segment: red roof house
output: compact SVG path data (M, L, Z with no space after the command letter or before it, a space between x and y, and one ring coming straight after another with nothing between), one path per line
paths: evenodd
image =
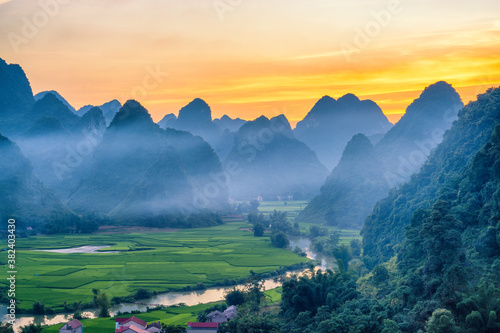
M81 322L79 320L75 319L65 324L60 328L59 332L62 333L82 333L83 331L83 326Z
M218 331L218 329L219 323L207 322L188 322L188 325L187 332L206 333L214 333Z
M126 328L131 326L132 325L136 325L134 326L141 328L139 329L145 330L147 326L146 322L134 316L133 316L129 318L115 318L115 333L119 333L123 332Z

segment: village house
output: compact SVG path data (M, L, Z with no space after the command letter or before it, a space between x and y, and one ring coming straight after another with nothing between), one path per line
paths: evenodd
M83 333L83 326L81 322L79 320L75 319L65 324L60 328L59 332L62 333Z
M146 322L134 316L130 318L115 318L115 333L154 333L158 332L155 327L151 326L151 331L147 330L148 326Z
M236 317L237 315L237 311L236 306L233 305L229 307L223 312L217 311L210 312L212 313L207 314L207 318L209 322L218 323L222 323L230 320Z
M188 322L187 332L190 333L190 332L203 333L214 333L218 332L218 329L219 323L205 322L200 322L202 323L196 322Z
M159 333L161 330L161 325L159 320L158 322L154 322L147 325L146 330L151 333Z

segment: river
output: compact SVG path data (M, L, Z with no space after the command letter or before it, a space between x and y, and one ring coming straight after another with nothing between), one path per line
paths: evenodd
M126 303L113 306L110 310L111 317L120 312L138 311L145 312L148 306L151 307L158 305L170 306L182 303L189 306L204 303L214 302L223 300L225 292L229 289L235 288L234 286L221 288L210 288L201 291L187 292L174 292L157 295L149 299L141 300L141 304L133 303ZM47 315L20 315L16 316L16 323L14 326L15 331L19 333L20 327L34 323L44 325L52 325L67 322L72 320L72 313L67 314ZM336 265L332 257L323 256L315 253L310 249L310 240L306 238L291 238L290 245L293 250L297 246L305 253L309 259L317 260L321 263L315 267L316 270L323 270L334 268ZM263 282L265 290L273 289L282 285L282 282L274 279L268 279ZM0 305L0 317L2 322L7 322L7 307L4 305ZM82 312L84 316L90 318L94 318L98 315L96 310ZM290 272L286 275L289 277L293 274L302 275L306 270ZM244 285L238 285L237 288L243 288Z

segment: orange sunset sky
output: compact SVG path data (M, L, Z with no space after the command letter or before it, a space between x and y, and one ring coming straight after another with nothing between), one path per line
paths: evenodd
M77 109L88 104L99 105L116 98L122 103L135 96L158 122L166 113L178 113L179 109L196 97L202 98L211 106L214 118L225 114L251 120L261 115L271 116L284 113L292 123L302 119L321 96L328 95L337 98L347 93L353 93L363 99L371 99L378 103L391 122L397 121L411 102L427 86L439 80L445 80L457 88L465 104L487 88L500 85L500 0L459 1L455 0L343 0L39 0L0 0L0 57L10 63L20 63L30 80L34 93L46 90L56 90ZM151 70L162 73L156 81L149 77Z

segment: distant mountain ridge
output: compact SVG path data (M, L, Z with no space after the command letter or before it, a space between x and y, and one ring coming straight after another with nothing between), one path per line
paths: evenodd
M296 219L321 224L326 224L348 229L361 228L367 216L371 213L373 206L378 199L382 198L387 194L389 187L384 177L385 166L376 153L375 149L367 137L362 134L357 134L349 142L346 147L339 163L333 170L322 187L320 194L312 199Z
M69 198L68 205L77 211L82 212L94 210L103 213L109 213L121 219L133 219L140 210L150 206L150 211L143 211L142 215L163 214L168 210L172 213L191 212L224 207L227 203L227 188L221 187L217 196L208 198L205 206L199 207L194 204L196 198L192 195L201 193L196 190L204 187L206 183L213 182L208 174L222 173L222 166L216 154L206 142L187 133L170 130L165 131L155 124L147 111L137 101L128 101L120 110L106 131L102 142L96 150L93 165L89 175ZM188 192L190 200L183 206L173 205L175 196L182 197ZM185 175L184 181L180 180L179 175ZM171 191L164 192L167 187ZM118 168L111 168L114 164ZM178 187L182 185L188 188Z
M14 143L4 136L0 135L0 201L3 203L0 206L0 217L5 221L11 218L17 219L19 230L22 230L21 225L25 227L38 225L43 222L60 218L69 218L74 217L74 214L62 204L60 200L50 192L34 174L32 166L28 159L24 157L19 147Z
M102 112L106 122L106 125L109 125L122 106L120 102L116 99L109 102L102 104L104 105L97 106ZM86 105L78 110L76 113L77 115L81 116L85 115L88 111L96 107L92 105Z
M342 153L348 142L354 135L361 133L367 136L375 134L387 132L392 126L376 103L370 100L361 100L353 94L348 94L336 100L327 95L319 99L304 119L298 122L294 132L295 137L310 146L317 154L320 161L330 169L334 168L340 160Z
M44 95L50 94L54 95L57 98L72 112L76 114L77 114L77 112L73 106L62 96L56 91L52 90L50 91L44 91L39 93L34 96L35 101L37 101L46 96Z
M213 122L223 131L228 130L231 132L235 132L248 121L238 118L233 119L226 115L225 115L218 119L214 119Z
M177 119L170 119L168 123L168 127L175 129L189 132L195 135L198 135L208 142L214 147L217 145L222 132L218 126L212 122L211 108L205 101L199 98L196 98L180 110Z
M25 113L29 112L35 103L32 90L29 81L21 67L16 64L7 64L4 60L0 58L0 133L12 137L21 132L27 129L28 126L24 124Z
M289 123L284 115L269 119L263 116L244 124L238 131L234 140L234 144L224 163L226 170L236 171L230 178L230 191L232 199L241 200L247 200L261 196L268 200L276 200L278 196L293 196L298 199L309 197L316 194L328 173L327 169L319 162L314 152L305 144L297 140L294 136Z
M425 88L421 95L408 107L407 112L399 122L387 132L383 138L373 147L366 137L359 134L353 137L345 149L339 165L334 169L321 190L320 195L314 198L298 216L299 220L332 225L345 228L361 228L366 218L371 212L376 202L384 198L390 189L410 179L411 175L418 171L432 150L441 142L443 133L451 127L452 121L456 119L458 111L463 107L460 97L450 85L444 82L438 82Z

